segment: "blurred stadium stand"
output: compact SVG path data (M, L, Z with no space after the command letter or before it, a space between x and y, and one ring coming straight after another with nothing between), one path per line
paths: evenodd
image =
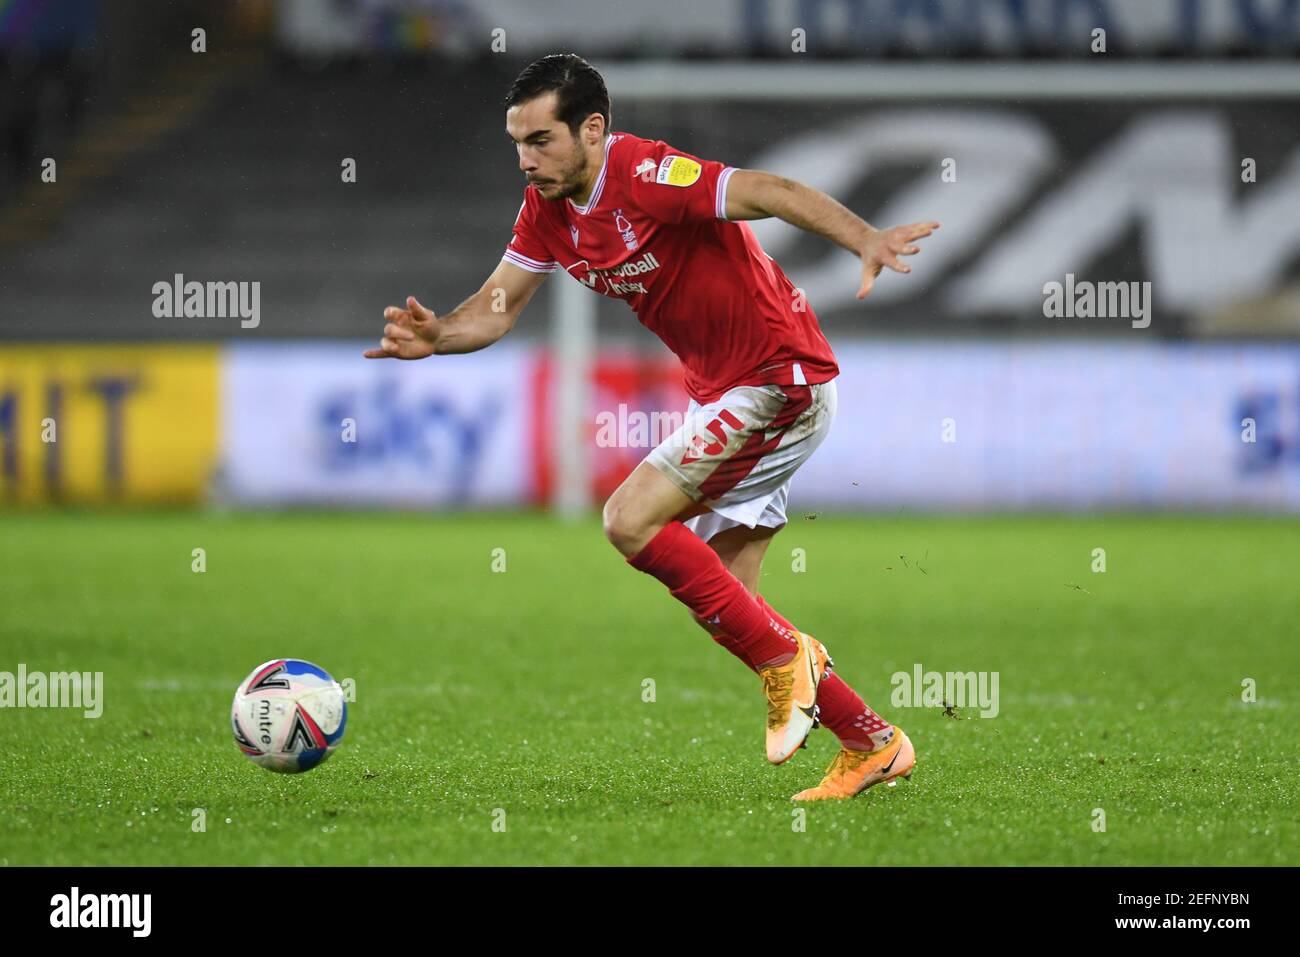
M1254 338L1282 349L1300 335L1300 219L1286 212L1300 208L1300 4L1279 1L937 0L922 3L789 0L623 4L613 16L599 0L368 2L104 3L93 0L0 0L0 55L9 81L0 95L0 341L11 343L225 342L248 389L276 371L254 348L261 340L323 339L321 362L350 363L356 341L376 334L381 308L413 293L438 311L450 310L494 268L508 239L523 187L499 106L516 72L538 54L573 49L606 71L614 99L614 126L732 165L769 169L820 186L873 222L939 217L945 227L907 280L886 276L866 309L852 300L857 264L850 255L774 221L753 224L764 245L809 297L836 349L895 390L876 397L925 404L927 393L871 364L866 343L899 342L898 365L919 374L914 339L949 374L978 392L980 375L1037 376L1025 402L1053 402L1040 370L1066 354L1037 353L1019 338L1117 343L1130 350L1140 339L1125 321L1044 319L1041 287L1072 272L1079 280L1153 283L1157 318L1141 343ZM1168 474L1192 470L1211 443L1225 473L1271 477L1264 493L1172 485L1142 472L1060 483L1063 497L1047 494L1054 468L1086 475L1089 461L1140 441L1097 425L1089 439L1033 466L1042 481L992 505L1123 503L1212 505L1244 500L1300 509L1300 372L1291 372L1293 351L1216 353L1225 370L1268 367L1260 381L1223 370L1206 386L1194 367L1116 352L1112 364L1160 382L1170 403L1202 388L1214 427L1167 451ZM602 361L598 402L671 405L679 394L664 387L664 352L621 303L598 300L600 347L630 345L647 360L641 372ZM262 323L254 330L227 319L158 319L151 313L154 283L190 280L260 281ZM277 450L319 447L321 425L359 395L399 423L389 392L358 390L303 397L302 420L279 433ZM477 375L535 405L553 371L502 352L499 366L481 359L456 380L467 395ZM292 477L294 459L245 480L241 494L255 500L337 500L353 494ZM556 299L539 295L509 341L542 355L556 310ZM456 484L446 500L499 502L546 494L550 467L539 452L527 494L513 487L482 494ZM991 432L964 448L1016 474L1026 450L1002 449ZM1234 441L1242 411L1258 411L1269 437L1238 461ZM943 459L917 459L915 475L870 507L905 499ZM833 77L836 95L797 94L797 71ZM411 502L422 502L421 453L404 440ZM1113 359L1084 349L1070 374L1083 383ZM975 507L992 500L970 488L920 501ZM891 454L905 455L915 424L889 422ZM1024 363L1006 368L982 348L993 335ZM509 427L512 442L546 427L546 412ZM1106 78L1111 93L1093 96L1071 69ZM710 85L714 66L743 81L724 95ZM1092 27L1108 31L1105 58L1087 54ZM58 186L41 182L41 160L58 158ZM807 54L790 53L791 23L806 31ZM601 466L600 490L634 459ZM850 470L849 451L829 448L822 458ZM946 354L939 339L970 342L970 353ZM939 178L944 158L958 159L956 182ZM190 51L195 27L207 30L207 52ZM357 182L341 182L343 159L356 159ZM10 430L0 388L0 447ZM976 393L957 390L941 396L959 406ZM1076 395L1071 415L1101 406ZM1242 181L1245 157L1258 169L1256 182ZM397 467L376 452L375 471ZM989 407L988 423L1010 409Z
M8 7L7 63L22 74L7 100L6 168L29 181L21 195L7 177L8 208L0 215L0 333L9 338L207 339L239 334L227 324L154 319L147 308L151 284L180 273L190 278L256 277L262 284L264 322L257 336L357 336L382 306L413 289L444 310L474 289L501 255L520 196L521 181L497 107L513 76L536 50L465 57L465 32L502 21L518 37L565 21L550 10L594 11L592 3L548 4L546 18L522 3L400 5L293 2L237 5L227 20L200 5L142 4L131 10L79 0L35 5L36 56L15 39L14 3ZM753 98L656 100L621 97L614 83L615 128L661 138L698 155L776 171L819 185L868 217L926 216L942 205L951 245L922 264L910 283L882 285L870 317L871 332L1052 332L1034 303L992 277L1010 255L1004 247L1036 216L1056 215L1061 233L1089 206L1087 196L1071 197L1071 183L1112 161L1114 177L1142 177L1168 201L1150 206L1135 196L1107 228L1118 233L1070 249L1079 279L1156 280L1161 336L1204 333L1295 335L1299 330L1300 233L1274 222L1276 270L1232 283L1228 267L1220 298L1176 294L1205 276L1197 247L1217 237L1195 235L1221 221L1197 212L1197 195L1207 191L1239 212L1300 197L1300 143L1295 100L1093 102L1076 100L907 102L868 93L861 101L772 101L757 83ZM1295 25L1283 6L1238 4L1235 19L1185 16L1201 4L1163 5L1183 21L1135 18L1128 4L986 3L990 23L1047 25L1059 33L1080 17L1146 27L1161 50L1183 36L1187 53L1214 46L1266 55L1287 47L1259 24ZM851 257L777 223L754 227L812 303L831 335L862 329L862 314L849 299ZM1226 157L1180 155L1109 158L1108 152L1173 116L1181 116ZM949 49L934 37L973 34L953 3L911 4L894 32L916 37L915 53ZM819 30L839 15L890 22L888 4L806 3L794 8ZM784 5L751 1L717 6L745 12L731 26L733 49ZM619 303L600 304L602 334L644 339ZM1000 198L964 185L1000 165L1020 175ZM40 191L36 157L58 153L64 189ZM815 160L864 152L860 174L834 177ZM1233 185L1236 157L1247 145L1260 170L1258 186ZM951 154L965 163L957 182L939 186L927 173ZM624 54L625 26L594 31L590 44ZM211 22L208 53L189 53L189 27ZM658 4L667 22L695 25L684 4ZM358 161L357 183L339 182L344 157ZM1071 334L1120 333L1113 323L1070 328ZM1223 239L1227 257L1255 255ZM698 31L686 29L677 52L688 51ZM536 321L520 325L523 336L545 327Z

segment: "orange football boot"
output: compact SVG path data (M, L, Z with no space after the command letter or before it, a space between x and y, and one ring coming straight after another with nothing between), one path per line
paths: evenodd
M793 796L792 800L803 801L852 798L875 784L892 781L898 777L909 778L915 763L915 751L906 734L895 725L891 741L882 748L867 752L842 748L833 760L822 782L816 787L804 790Z
M804 744L809 732L819 724L817 700L818 685L833 663L823 645L810 636L796 630L797 651L794 658L785 665L763 669L759 673L768 703L766 746L768 761L780 765Z

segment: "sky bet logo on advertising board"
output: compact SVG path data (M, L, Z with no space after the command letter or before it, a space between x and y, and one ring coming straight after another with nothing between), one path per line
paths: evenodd
M466 409L442 395L404 392L399 382L383 378L365 389L341 389L322 397L315 419L322 466L330 473L340 474L391 469L403 464L445 478L454 500L468 497L473 490L475 475L482 466L493 432L505 413L504 400L490 396ZM364 435L354 442L338 442L338 423L347 417L368 423Z
M1238 471L1244 475L1261 476L1280 473L1289 467L1300 473L1300 383L1293 389L1258 390L1246 393L1239 398L1230 425L1240 433L1241 453L1238 459Z

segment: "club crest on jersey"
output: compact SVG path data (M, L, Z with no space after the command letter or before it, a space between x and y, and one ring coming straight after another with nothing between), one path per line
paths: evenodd
M692 185L699 179L702 167L698 162L682 156L671 155L666 157L659 163L656 179L658 184L686 187Z
M621 236L628 251L633 251L637 249L639 244L632 226L630 222L623 214L622 208L615 210L614 214L616 226L619 231Z

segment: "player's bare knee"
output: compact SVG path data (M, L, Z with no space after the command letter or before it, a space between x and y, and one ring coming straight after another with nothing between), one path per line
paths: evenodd
M645 537L643 523L637 520L624 505L617 492L606 501L602 516L604 534L609 542L624 555L629 557L639 551Z
M738 579L750 595L756 594L761 570L761 563L745 557L738 556L729 561L724 561L725 566L730 573Z

